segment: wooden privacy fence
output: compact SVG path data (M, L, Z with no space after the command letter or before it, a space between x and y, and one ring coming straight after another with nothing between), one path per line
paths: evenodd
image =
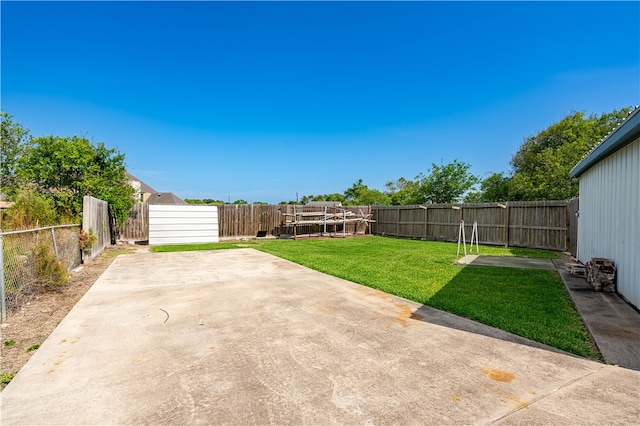
M110 221L108 211L108 202L100 200L91 196L83 196L83 214L82 229L86 232L93 232L98 238L96 243L92 245L91 249L83 252L83 261L90 261L102 252L106 246L111 245L111 232Z
M346 210L358 215L371 213L373 221L368 232L378 235L457 242L461 219L465 224L465 233L470 239L474 220L477 221L479 243L494 245L538 248L574 252L577 232L577 212L578 200L569 201L546 201L493 203L437 204L417 206L342 206ZM218 225L219 238L224 239L273 235L271 236L294 235L292 219L299 212L323 212L325 207L318 206L268 205L255 204L247 205L227 205L218 205ZM122 239L140 241L148 240L148 204L137 202L121 234ZM328 226L326 233L362 234L367 232L365 221ZM296 234L316 235L323 234L322 225L297 225Z
M373 234L423 239L450 241L457 241L461 224L464 220L466 236L470 238L474 221L477 221L479 243L483 244L537 248L565 251L569 248L569 226L568 201L536 201L528 202L449 204L437 204L417 206L373 206Z
M149 204L142 202L136 202L130 212L127 221L120 232L120 239L127 241L145 241L149 239L149 229L148 225L149 215Z
M260 230L269 235L279 235L278 230L282 220L281 211L282 205L270 205L254 204L236 205L229 204L218 206L219 234L220 238L256 236Z
M219 234L220 238L247 237L262 235L271 235L275 236L301 234L321 234L324 230L321 225L297 225L294 232L294 222L291 218L297 213L325 212L325 208L321 206L266 205L257 204L243 205L218 205ZM366 230L364 223L352 222L330 226L326 233L341 232L349 234L364 234ZM357 214L371 211L372 207L366 206L342 206L341 209Z

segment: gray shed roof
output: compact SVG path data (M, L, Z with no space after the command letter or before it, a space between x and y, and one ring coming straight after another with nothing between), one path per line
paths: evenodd
M307 202L306 206L321 207L326 207L324 206L331 207L338 207L342 206L341 202L337 201L312 201L308 203Z
M174 194L170 192L158 193L157 192L151 194L147 201L148 204L159 205L186 205L187 203L183 200Z
M600 161L628 145L640 137L640 106L636 106L636 108L615 128L597 145L570 171L570 178L577 178Z

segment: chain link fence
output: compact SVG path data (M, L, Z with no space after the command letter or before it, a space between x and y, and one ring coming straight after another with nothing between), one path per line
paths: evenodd
M43 290L43 283L49 282L52 277L46 276L49 272L42 262L43 256L53 256L68 271L81 263L81 251L79 245L79 238L80 224L43 227L27 230L4 232L0 232L0 290L2 290L2 322L6 319L7 313L18 309L28 297Z

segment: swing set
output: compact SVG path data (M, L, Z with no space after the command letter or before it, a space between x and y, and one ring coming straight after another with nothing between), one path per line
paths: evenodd
M467 255L466 240L464 224L464 220L461 220L460 223L458 241L456 260L456 264L457 263L467 264ZM477 221L474 221L472 231L469 254L472 254L475 240L476 254L479 254L478 239L478 232ZM462 262L459 261L461 243L463 248L464 253L464 257Z

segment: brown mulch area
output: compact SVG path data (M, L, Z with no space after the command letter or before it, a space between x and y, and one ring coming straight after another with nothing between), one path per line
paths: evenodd
M103 253L90 263L84 264L71 271L69 282L57 291L33 295L17 310L8 312L6 320L0 327L2 344L0 348L0 374L4 380L7 376L12 377L26 364L35 350L27 351L31 346L42 344L72 308L82 297L118 255L130 253L140 249L147 249L138 246L120 245L106 247ZM1 384L0 389L4 388L5 384Z

